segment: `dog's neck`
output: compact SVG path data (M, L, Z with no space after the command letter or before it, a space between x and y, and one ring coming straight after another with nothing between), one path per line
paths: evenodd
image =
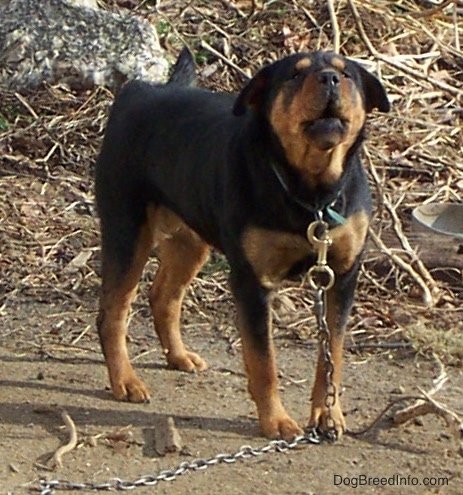
M279 183L289 199L303 209L316 217L324 220L332 226L340 225L345 222L344 214L345 204L345 199L342 185L342 181L336 186L327 191L323 191L321 195L314 191L309 194L301 194L300 187L294 187L295 179L291 177L287 170L275 161L272 160L270 164L273 171Z

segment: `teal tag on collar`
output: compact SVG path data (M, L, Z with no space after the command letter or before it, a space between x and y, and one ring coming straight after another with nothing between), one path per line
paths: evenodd
M346 220L341 214L336 211L330 206L329 206L325 208L325 209L327 216L332 220L338 225L342 225L345 224Z

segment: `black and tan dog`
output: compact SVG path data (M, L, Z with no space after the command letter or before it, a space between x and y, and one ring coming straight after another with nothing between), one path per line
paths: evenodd
M387 112L390 104L379 81L356 63L336 54L322 52L294 54L262 69L237 96L190 87L194 77L194 65L189 51L183 51L168 85L130 82L116 98L96 168L96 194L102 233L102 284L98 328L115 398L139 402L149 400L149 393L130 364L126 344L126 318L143 269L154 245L161 264L149 295L156 330L170 367L189 372L207 368L202 358L184 348L179 327L181 306L186 288L206 260L211 245L225 253L231 268L230 284L235 299L249 389L257 407L261 428L266 437L290 439L303 431L284 409L279 395L269 309L269 290L287 275L308 267L314 260L314 252L306 237L306 228L319 214L330 226L329 262L337 278L327 297L327 320L331 333L330 349L334 363L334 384L340 388L344 326L353 300L359 262L369 223L370 199L367 181L357 152L363 139L366 114L375 108ZM324 429L327 419L325 400L326 382L321 352L313 389L310 425ZM345 426L338 397L331 412L339 435ZM340 224L335 220L340 214L346 220Z

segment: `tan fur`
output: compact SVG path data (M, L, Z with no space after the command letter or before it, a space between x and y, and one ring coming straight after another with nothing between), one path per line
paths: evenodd
M169 367L185 371L200 371L206 369L207 365L203 359L196 354L186 350L181 337L180 324L181 308L186 289L206 260L209 253L209 246L176 215L166 208L161 207L151 213L155 235L156 251L160 264L149 295L150 305L154 319L156 331L163 347Z
M342 72L345 68L345 62L342 57L335 55L333 55L330 62L334 68Z
M330 249L330 263L332 267L337 274L341 274L347 272L352 266L356 258L362 251L368 231L369 219L368 215L363 210L349 217L344 224L336 227L330 230L330 236L332 240L332 245Z
M250 226L244 232L242 236L242 246L248 260L252 266L257 277L265 287L272 288L282 280L294 264L313 253L313 249L306 238L298 235L281 232ZM337 274L345 273L351 268L356 258L362 250L367 234L369 222L368 215L363 211L350 216L344 224L332 228L329 233L332 243L329 249L329 262Z
M272 288L284 278L290 268L298 261L309 255L312 249L306 238L293 234L273 231L255 227L250 227L244 231L242 238L243 249L248 260L252 266L256 275L263 285L268 288Z
M123 280L117 280L116 271L108 260L104 260L103 267L103 283L100 299L100 309L98 317L98 324L100 337L110 378L111 386L114 396L119 399L127 398L134 402L142 402L149 399L149 394L144 384L137 376L129 360L126 342L127 328L126 322L131 302L136 293L141 274L152 248L153 235L150 225L146 223L142 228L136 245L137 249L130 269L124 275Z
M349 217L344 224L331 229L329 234L332 240L332 245L330 249L330 264L338 276L348 271L363 248L368 229L369 219L366 213L362 211ZM327 296L327 322L331 336L329 348L333 361L333 381L336 391L333 407L331 413L339 436L345 428L345 422L340 402L339 395L342 374L343 358L344 328L340 325L339 313L334 291L330 290ZM320 346L316 374L312 394L312 406L309 426L320 426L326 429L326 423L328 412L325 401L327 387L324 354Z

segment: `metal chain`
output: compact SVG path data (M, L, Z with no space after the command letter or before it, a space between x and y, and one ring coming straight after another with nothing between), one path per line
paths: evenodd
M336 425L332 414L332 410L336 402L336 386L333 380L334 364L329 346L330 340L330 333L326 319L326 290L322 288L316 291L314 306L314 311L316 316L318 327L318 336L324 360L325 383L326 387L325 398L325 407L327 408L326 427L323 434L326 439L332 442L336 441L337 437Z
M308 279L311 286L315 291L314 311L317 322L318 336L323 355L326 391L325 398L325 406L327 409L326 425L323 435L329 441L334 442L337 438L337 434L336 425L333 417L332 410L335 404L337 396L336 386L333 379L334 369L334 364L330 348L330 344L331 336L326 317L327 308L326 295L328 290L334 285L335 279L334 271L327 265L327 257L328 249L332 242L329 236L329 225L323 221L323 211L317 212L317 220L310 224L307 230L307 236L309 241L315 248L317 255L317 260L315 264L308 272Z
M141 487L154 486L163 481L173 481L180 476L189 472L201 471L218 464L231 464L241 460L260 456L267 453L274 452L282 453L293 449L300 445L317 444L321 442L317 436L310 434L297 436L294 440L290 442L283 440L273 440L261 447L256 448L248 445L242 446L233 454L218 454L213 457L206 459L198 459L182 462L176 469L162 471L156 475L145 475L136 480L132 481L123 480L119 478L113 478L104 483L95 483L89 482L77 483L66 480L57 480L41 481L40 484L41 495L52 495L55 490L91 491L124 490L130 490Z

